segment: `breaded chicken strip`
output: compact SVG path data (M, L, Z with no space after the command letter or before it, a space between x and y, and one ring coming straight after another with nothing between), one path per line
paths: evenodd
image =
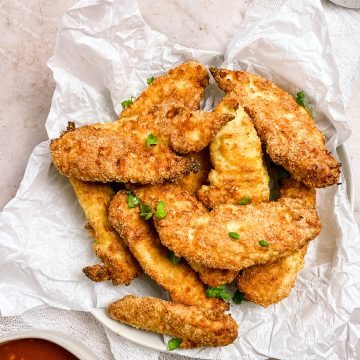
M237 270L257 264L276 260L282 256L286 256L303 247L320 233L321 225L316 210L305 206L302 200L285 198L278 201L244 206L226 205L220 205L210 212L192 195L177 186L164 184L156 186L147 186L134 190L136 194L144 203L148 204L154 209L160 201L165 201L167 216L162 219L153 218L155 225L162 243L174 252L176 256L181 256L198 263L215 268ZM234 239L229 233L238 233L238 239Z
M125 241L133 254L138 261L145 272L155 281L168 292L172 300L175 302L187 305L195 305L210 309L227 310L228 304L220 299L207 297L204 286L199 279L197 275L189 266L186 262L172 263L169 257L169 250L162 245L157 235L151 228L149 223L140 217L139 207L129 208L127 201L128 196L125 191L121 191L116 194L111 203L109 209L109 220L114 228L118 231L120 235Z
M245 294L246 299L265 307L278 302L287 297L294 286L297 275L304 265L304 259L307 249L307 244L303 248L286 257L284 257L274 262L250 267L243 270L237 281L238 289ZM306 186L292 179L284 179L280 192L282 198L286 198L301 199L309 208L315 208L315 204L316 198L315 189Z
M249 114L261 139L266 144L266 150L270 157L276 164L281 165L289 171L295 179L311 187L326 187L337 183L340 172L340 165L330 154L326 149L324 135L317 127L309 112L297 104L293 97L286 92L269 81L257 75L245 72L211 68L210 70L221 89L227 92L234 92L240 104Z
M93 281L100 281L110 279L114 285L129 284L131 280L141 274L141 269L138 263L117 233L111 226L108 220L108 208L111 200L115 194L111 187L105 184L93 183L84 183L72 177L70 180L88 222L86 227L92 237L95 241L93 248L95 253L104 263L103 267L100 265L90 266L83 269L84 273Z
M181 340L180 348L188 348L225 346L233 342L238 337L238 326L235 320L229 315L224 314L220 311L213 311L193 306L187 306L149 297L140 298L135 296L129 295L109 305L108 309L108 313L111 318L134 327L150 331L175 337Z
M150 86L129 106L124 109L120 115L120 118L131 117L135 115L142 115L153 111L155 107L169 101L181 101L185 107L193 110L197 110L204 93L205 88L208 84L209 80L208 70L202 64L195 62L188 62L182 64L176 68L170 70L166 75L156 78Z
M54 164L63 175L70 177L75 177L84 181L116 182L159 183L167 180L172 181L191 172L199 170L197 162L190 158L186 158L176 154L169 144L177 151L187 152L198 151L206 147L211 140L213 136L205 136L200 139L189 138L194 131L193 124L197 123L200 130L205 134L213 134L232 118L228 115L198 112L194 112L181 108L178 115L174 115L172 119L167 118L168 111L150 114L112 123L89 125L67 131L59 138L51 141L50 148ZM184 122L188 118L191 125L187 131Z
M208 207L213 208L217 205L224 204L238 204L244 199L251 199L251 202L259 202L268 201L270 192L269 187L269 178L263 158L260 140L252 122L242 107L239 107L235 95L230 93L216 106L215 113L231 114L236 117L224 126L215 136L210 145L211 161L215 169L211 170L208 179L210 184L202 186L198 193L199 199Z

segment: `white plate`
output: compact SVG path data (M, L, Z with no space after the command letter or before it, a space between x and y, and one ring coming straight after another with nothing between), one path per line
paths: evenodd
M98 308L91 312L93 316L105 326L117 334L134 343L162 352L167 351L167 348L161 335L137 329L113 320L108 316L105 308ZM354 194L352 172L348 153L345 146L342 145L337 148L339 159L342 164L342 172L346 181L348 199L353 209L354 204Z

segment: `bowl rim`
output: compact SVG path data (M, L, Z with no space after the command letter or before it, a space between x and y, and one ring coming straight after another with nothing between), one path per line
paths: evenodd
M52 330L41 330L31 329L29 330L21 331L9 334L4 336L0 338L0 345L4 343L22 339L31 338L41 339L49 341L58 345L65 349L75 356L79 358L79 360L98 360L98 357L80 341L60 332Z

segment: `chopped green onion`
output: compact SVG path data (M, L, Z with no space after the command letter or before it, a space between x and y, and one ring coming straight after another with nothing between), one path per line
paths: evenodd
M241 304L244 299L244 293L243 293L238 290L236 290L236 292L234 294L232 299L235 304Z
M225 285L220 285L222 286L214 287L209 287L206 291L207 296L210 298L215 297L227 300L230 299L231 295L223 290L225 290Z
M140 207L140 216L146 220L149 220L152 216L153 214L149 205L145 204L141 204Z
M132 104L134 99L136 98L132 96L131 95L130 99L125 100L122 102L121 103L121 104L124 109Z
M164 201L159 201L159 202L156 209L155 216L156 217L160 219L162 219L166 217L167 215L167 211L166 213L165 206L166 206Z
M151 85L153 82L155 78L153 77L151 77L146 80L148 85Z
M304 91L301 91L297 93L296 98L296 102L306 110L310 113L310 110L308 104L307 104L305 99L305 95Z
M173 251L170 251L168 255L170 260L171 260L172 263L176 265L177 264L181 261L181 257L177 257L174 253Z
M150 133L147 138L146 141L146 147L148 148L152 145L156 145L158 143L158 139L157 138L154 134Z
M133 208L137 207L140 203L140 199L133 194L132 192L128 191L126 192L128 196L127 195L127 200L128 208Z
M230 232L228 233L229 237L231 237L233 239L238 240L240 237L238 233L234 232Z
M244 205L248 204L251 200L251 198L247 196L243 197L242 199L240 199L239 203L240 205Z
M174 338L173 338L168 341L168 345L167 346L169 351L175 350L175 349L179 348L182 341L182 339Z
M259 242L259 246L260 245L263 247L268 247L269 245L269 243L268 242L264 240L260 240Z

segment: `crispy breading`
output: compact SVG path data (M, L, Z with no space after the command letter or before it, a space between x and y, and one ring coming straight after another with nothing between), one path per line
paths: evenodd
M177 155L169 145L175 143L177 151L188 152L205 148L213 137L205 136L200 139L188 138L193 132L192 124L187 131L182 122L175 119L182 118L186 112L191 122L198 123L199 129L204 129L204 133L212 134L232 118L227 114L204 113L181 108L178 114L171 118L167 117L168 111L145 115L111 123L88 125L65 132L60 138L51 141L50 148L54 164L61 173L69 177L75 177L84 181L116 182L159 183L167 180L172 181L193 171L199 171L198 164L195 160ZM157 137L157 144L147 145L147 139L151 134Z
M136 260L117 233L111 226L108 220L108 208L111 200L115 194L110 185L95 183L84 183L72 177L70 180L88 222L86 227L92 237L95 241L93 248L96 255L101 259L104 264L106 271L100 272L97 265L95 268L87 267L83 270L85 274L95 281L100 281L106 278L106 272L114 285L125 284L129 284L131 280L141 274L141 269Z
M270 180L268 174L263 158L261 143L251 120L241 106L239 107L235 95L230 93L216 106L215 113L231 114L236 117L224 126L216 135L210 145L211 162L212 162L214 169L210 171L208 179L210 184L202 186L198 193L199 199L208 207L213 208L217 205L228 203L229 204L239 204L239 201L246 197L250 198L252 203L267 201L270 193L269 184Z
M303 247L320 233L321 227L320 221L315 209L306 207L302 201L298 199L285 198L278 201L241 206L229 205L220 205L210 212L192 195L172 184L155 185L134 189L137 196L144 202L154 208L159 201L164 201L166 205L167 216L163 219L153 219L162 243L177 255L213 268L237 270L257 264L276 260L282 256L286 256ZM235 232L239 234L239 240L234 240L229 236L229 232ZM264 247L258 243L264 239L270 246Z
M145 114L153 111L155 107L170 100L175 101L181 101L185 107L193 110L197 110L204 93L205 88L208 84L209 80L208 70L202 64L195 62L188 62L182 64L176 68L170 70L166 75L156 78L150 86L129 106L124 109L120 115L120 118L129 117Z
M201 280L206 284L212 287L215 287L230 283L235 280L238 274L238 271L222 269L211 268L198 263L192 261L188 261L188 262L192 269L198 273Z
M125 241L133 254L140 264L143 269L148 275L168 292L172 300L175 302L187 305L195 305L210 309L217 309L224 310L228 309L228 304L220 299L207 297L204 284L199 279L197 275L186 262L182 261L177 264L173 264L169 257L169 250L162 245L157 235L152 229L149 223L140 217L139 211L139 207L133 208L129 208L127 202L127 195L125 191L120 191L115 196L111 202L109 209L109 221Z
M95 265L90 265L83 268L83 273L91 280L95 282L100 282L108 280L111 280L110 275L105 266L100 264L93 264Z
M304 259L307 249L307 244L303 248L286 257L284 257L274 262L260 265L255 265L251 267L244 269L241 273L237 281L238 289L245 294L246 299L265 307L278 302L287 297L294 286L297 275L304 265ZM280 190L281 198L287 198L300 199L309 207L314 208L316 199L315 189L306 186L292 179L284 179Z
M237 286L240 291L244 293L246 299L262 306L265 307L278 302L289 296L291 290L294 286L298 272L302 269L307 248L307 244L303 248L288 256L282 258L274 262L261 265L255 265L243 270L237 281Z
M211 168L209 150L210 149L206 148L200 152L194 153L190 153L188 156L192 158L198 162L200 166L200 170L196 173L191 173L179 179L176 183L180 185L184 189L190 193L195 194L207 180L208 174Z
M289 171L295 179L311 187L326 187L337 183L340 172L340 164L330 155L325 146L325 137L317 127L309 112L297 104L292 96L269 81L257 75L245 72L211 68L210 70L221 89L227 92L232 92L236 93L239 104L244 107L252 119L259 136L266 146L266 150L270 157L276 164L281 165Z
M193 306L188 306L180 304L176 304L155 298L147 297L140 298L132 295L128 295L108 306L108 313L111 318L134 327L170 336L181 339L180 347L185 349L208 346L206 347L224 346L233 342L238 337L238 326L235 320L229 315L224 314L220 311L214 311Z

